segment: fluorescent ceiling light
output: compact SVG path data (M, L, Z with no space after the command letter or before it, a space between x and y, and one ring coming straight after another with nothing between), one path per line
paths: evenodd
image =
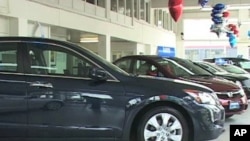
M98 37L84 37L80 39L80 42L83 43L88 43L99 42Z

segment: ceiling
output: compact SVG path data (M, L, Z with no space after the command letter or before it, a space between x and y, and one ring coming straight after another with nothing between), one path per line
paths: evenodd
M209 6L216 5L214 4L221 3L232 6L238 6L236 7L243 6L248 6L249 10L250 4L250 0L209 0L208 5ZM184 2L184 10L201 8L202 7L198 4L198 0L183 0ZM167 8L168 4L168 1L170 0L153 0L151 1L152 3L152 8Z

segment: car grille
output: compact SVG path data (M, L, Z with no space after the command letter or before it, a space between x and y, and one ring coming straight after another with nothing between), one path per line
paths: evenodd
M241 98L242 96L241 92L239 91L235 91L237 92L216 92L217 95L219 99L230 99Z

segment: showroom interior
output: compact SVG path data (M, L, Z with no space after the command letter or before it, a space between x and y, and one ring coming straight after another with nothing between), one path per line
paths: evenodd
M45 37L73 42L87 48L100 55L109 61L113 61L118 58L123 56L135 54L158 54L160 48L165 48L170 56L176 56L197 61L207 58L226 56L233 56L231 57L242 56L249 59L250 53L249 49L250 41L248 33L250 29L250 4L249 0L242 0L238 1L232 0L210 0L206 7L202 7L195 0L184 0L183 13L178 21L174 21L169 13L168 4L168 0L42 0L0 0L0 19L1 23L0 30L0 36L28 36ZM209 30L212 23L211 16L212 4L222 3L227 5L227 9L230 13L228 20L229 23L238 24L239 32L237 47L230 47L226 35L217 36Z

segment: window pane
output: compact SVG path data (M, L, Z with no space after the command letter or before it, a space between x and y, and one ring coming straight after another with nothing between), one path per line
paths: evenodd
M131 65L131 60L123 60L125 61L121 61L115 64L118 66L118 67L127 72L129 72L129 69Z
M97 0L97 6L99 6L105 8L105 0Z
M118 13L123 14L125 14L125 9L124 5L125 7L124 0L119 0L118 3L119 3L118 12Z
M117 4L118 6L117 1L117 0L111 0L111 10L117 12L117 7L118 9Z
M77 54L69 51L60 47L50 45L42 44L30 44L29 47L29 51L31 66L31 73L36 74L41 74L58 75L71 76L88 77L88 72L90 68L94 67L93 65L83 58Z
M93 4L95 4L95 0L86 0L86 2Z
M140 0L140 19L145 19L144 13L145 15L145 11L144 6L145 8L144 4L145 4L144 0Z
M131 16L132 10L132 0L126 0L126 15L131 17L132 15Z
M138 0L134 0L134 17L138 18Z
M9 72L17 72L17 44L15 43L1 43L0 46L0 71Z

